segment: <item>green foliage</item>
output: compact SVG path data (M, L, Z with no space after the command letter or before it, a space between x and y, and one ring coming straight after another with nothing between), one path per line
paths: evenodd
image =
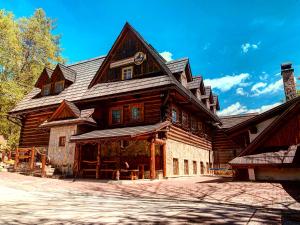
M60 36L52 34L55 27L54 20L48 18L42 9L37 9L31 17L26 18L16 19L12 13L4 10L0 10L0 132L8 141L8 146L14 148L18 144L19 132L19 127L15 124L7 120L7 114L26 94L32 90L34 84L45 66L52 68L58 62L64 63L61 53L61 49L59 44Z

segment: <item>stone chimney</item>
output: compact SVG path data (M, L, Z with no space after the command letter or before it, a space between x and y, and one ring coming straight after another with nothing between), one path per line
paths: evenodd
M295 80L294 77L294 70L291 63L283 63L285 64L281 64L281 73L283 81L284 88L286 99L286 101L288 101L296 97L297 97Z

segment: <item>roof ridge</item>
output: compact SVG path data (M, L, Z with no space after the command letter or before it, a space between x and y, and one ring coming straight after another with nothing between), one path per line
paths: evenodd
M174 63L180 61L189 60L189 58L188 57L184 57L182 58L176 59L169 61L166 62L166 64L169 64Z
M62 66L63 68L67 69L71 72L75 73L76 75L76 71L71 68L67 67L66 65L59 63L58 62L58 66Z
M244 117L252 115L255 116L255 115L259 115L259 113L246 113L244 114L238 114L234 115L220 116L221 119L227 118L231 118Z
M71 64L65 65L65 66L69 68L69 67L74 66L76 65L85 63L97 60L98 59L104 58L108 55L101 55L103 56L94 57L89 59L83 60L81 60L77 62Z

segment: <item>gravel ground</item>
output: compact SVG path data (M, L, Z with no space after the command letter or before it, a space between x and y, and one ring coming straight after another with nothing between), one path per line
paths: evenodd
M168 179L163 181L127 182L123 184L102 182L93 180L63 180L33 177L4 172L0 172L0 224L282 224L296 224L297 217L300 213L300 185L296 183L233 182L229 179L224 179L213 177L201 177Z

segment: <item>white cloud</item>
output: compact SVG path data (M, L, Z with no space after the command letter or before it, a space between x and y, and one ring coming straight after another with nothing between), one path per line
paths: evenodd
M170 52L166 51L159 53L166 61L170 61L173 60L172 56L174 55Z
M255 44L247 43L245 43L241 45L242 52L245 54L248 53L249 50L252 49L258 49L260 44L260 42L259 42Z
M267 85L268 84L263 82L259 82L255 84L254 84L251 89L252 92L259 92L259 89L262 88L266 87Z
M267 80L269 76L266 72L262 72L262 73L259 77L260 80L263 81Z
M256 113L254 112L258 113L261 113L273 108L283 103L277 102L276 103L268 105L264 105L259 108L253 109L248 110L248 113Z
M273 83L268 84L264 82L259 82L253 85L251 89L252 93L253 91L253 96L258 96L263 94L272 93L276 93L277 91L281 91L283 88L283 84L282 79L279 80Z
M242 81L244 81L248 79L250 75L247 73L242 73L238 75L228 75L220 78L212 79L205 79L204 82L206 86L210 86L213 88L218 89L223 92L227 91L234 87L235 86L241 86L241 84L246 84Z
M219 116L233 115L242 114L247 112L247 107L245 106L243 106L239 103L241 102L237 102L220 111L218 113Z
M264 105L258 108L253 109L249 109L245 106L240 103L241 102L237 102L220 111L218 113L219 116L235 115L249 113L260 113L264 112L281 104L280 102L277 102L273 104L268 105Z
M236 90L236 94L243 96L245 96L249 94L245 92L243 88L239 87L241 88L237 88Z

